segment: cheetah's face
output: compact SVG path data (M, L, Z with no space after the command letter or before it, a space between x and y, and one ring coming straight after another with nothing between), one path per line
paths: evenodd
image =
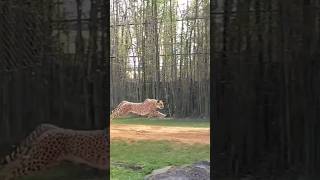
M164 104L162 100L157 100L156 107L159 109L163 109L164 108Z

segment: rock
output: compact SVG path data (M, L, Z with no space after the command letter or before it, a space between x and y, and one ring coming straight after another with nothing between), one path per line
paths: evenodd
M152 173L148 175L143 179L148 180L210 180L210 162L208 161L201 161L190 165L186 165L178 167L173 166L169 166L159 169L152 171Z

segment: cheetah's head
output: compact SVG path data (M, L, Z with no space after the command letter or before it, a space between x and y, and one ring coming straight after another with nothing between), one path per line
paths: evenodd
M157 100L156 105L157 108L159 109L163 109L164 107L164 102L161 100Z

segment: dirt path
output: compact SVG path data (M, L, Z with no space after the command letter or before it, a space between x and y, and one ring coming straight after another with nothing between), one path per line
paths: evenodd
M203 128L181 127L155 126L145 125L127 125L113 124L110 128L111 140L114 139L137 140L166 140L192 144L198 143L203 144L210 144L210 128Z

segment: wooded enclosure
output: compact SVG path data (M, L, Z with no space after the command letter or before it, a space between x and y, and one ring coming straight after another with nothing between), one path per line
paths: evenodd
M148 1L140 0L111 0L111 22L110 26L111 34L111 80L110 84L111 88L111 107L114 107L124 100L135 102L141 102L148 98L153 98L165 100L168 114L172 116L186 117L186 116L209 117L210 76L209 47L209 0L190 0L186 1L176 0L152 0Z
M320 42L320 16L319 1L305 0L270 0L266 1L254 0L218 0L211 3L211 55L213 59L212 73L213 83L213 142L215 176L235 175L239 176L243 174L266 175L270 178L288 173L293 175L291 179L299 178L297 174L317 174L320 167L320 124L319 117L320 87L319 83L320 77L319 64Z
M102 129L107 127L107 115L109 107L108 81L109 75L107 59L109 55L109 14L109 2L105 0L79 0L75 1L67 0L63 1L57 0L27 0L23 1L15 0L1 0L0 5L0 109L0 143L12 143L20 140L38 125L43 122L55 124L61 127L79 129Z

